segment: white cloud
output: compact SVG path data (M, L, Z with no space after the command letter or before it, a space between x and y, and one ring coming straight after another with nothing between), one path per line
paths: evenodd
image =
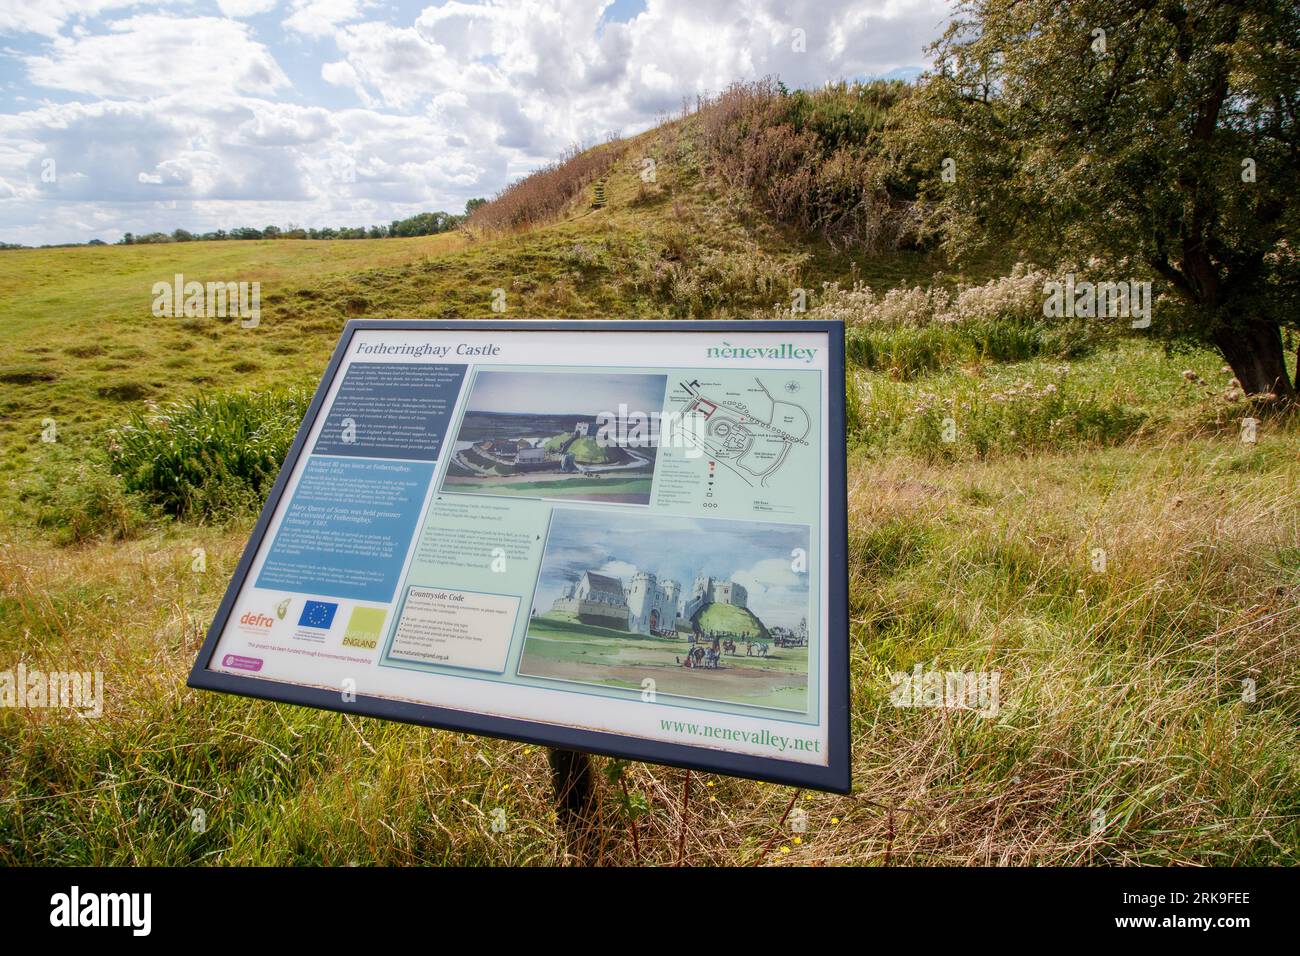
M597 573L619 579L625 582L630 582L631 578L637 573L638 569L635 565L625 561L617 560L610 560L597 569Z
M97 17L109 12L145 5L156 7L186 3L191 0L37 0L0 0L0 34L17 34L32 33L52 37L58 35L65 26L76 19Z
M216 0L222 13L228 17L250 17L269 12L278 5L279 0Z
M380 222L426 209L459 210L470 196L494 194L512 178L557 156L567 145L641 131L700 93L718 92L734 81L777 75L793 87L882 72L923 62L922 47L943 28L946 0L655 0L627 24L604 21L607 0L454 0L418 11L370 0L216 0L216 7L190 0L154 0L146 13L135 0L0 0L0 29L26 38L7 52L26 72L0 91L0 191L0 241L69 241L113 232L293 221L315 225ZM52 158L59 166L57 183L42 182L39 163ZM279 25L239 20L279 9ZM795 28L807 35L804 52L791 41ZM174 15L156 12L169 2Z
M332 85L349 88L353 91L364 105L371 107L380 105L379 101L370 95L353 66L345 60L328 62L321 66L321 76L324 81Z
M734 573L732 579L746 588L749 608L766 624L793 627L807 613L808 591L808 575L794 572L789 559L777 558L759 561L751 567Z
M224 92L268 94L288 85L288 80L267 48L253 39L247 24L213 17L181 18L148 14L112 22L107 33L78 37L55 37L48 55L23 56L30 81L39 86L104 97L144 98L184 91L200 98Z
M290 30L312 37L329 37L340 25L353 22L361 18L365 10L376 6L375 0L291 0L291 13L284 21L284 26Z
M238 126L235 140L243 144L266 146L301 146L318 142L332 135L336 129L331 113L323 108L301 107L288 104L271 104L258 101L252 109L253 115Z

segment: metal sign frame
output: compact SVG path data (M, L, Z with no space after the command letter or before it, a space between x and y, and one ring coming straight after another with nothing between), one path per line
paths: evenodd
M842 385L845 372L843 323L831 321L680 321L389 320L361 319L348 321L240 559L187 681L189 687L478 735L840 793L851 790L850 742L845 395ZM829 383L826 413L828 524L825 530L828 560L824 569L828 595L828 629L821 642L828 659L827 764L823 766L513 718L507 718L359 694L349 703L337 691L212 670L208 667L263 540L355 333L362 330L421 331L627 331L672 334L708 332L821 332L827 337Z

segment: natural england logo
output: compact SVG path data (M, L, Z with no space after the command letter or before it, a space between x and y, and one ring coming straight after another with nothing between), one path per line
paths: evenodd
M29 668L24 664L19 664L16 669L0 672L0 707L20 709L70 709L82 717L97 718L103 715L103 676L101 672L52 671L48 672Z
M1068 273L1063 280L1046 280L1042 290L1046 298L1043 305L1043 316L1050 318L1131 318L1131 328L1138 329L1148 328L1151 323L1152 290L1150 282L1133 280L1114 282L1077 281L1074 273Z
M165 280L154 283L152 290L153 297L152 314L160 318L240 318L242 328L256 328L260 323L260 282L200 282L196 280L186 280L183 274L177 273L171 282Z

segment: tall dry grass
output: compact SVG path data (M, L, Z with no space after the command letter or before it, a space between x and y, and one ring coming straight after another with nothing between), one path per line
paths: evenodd
M1256 449L1205 439L1176 446L929 467L908 458L855 464L850 481L853 796L837 797L694 773L687 805L683 772L638 764L600 783L600 863L778 865L1179 863L1202 864L1295 863L1300 847L1300 760L1297 756L1300 614L1300 468L1284 436L1264 438ZM180 535L74 550L10 541L0 551L0 651L8 662L103 669L108 686L106 717L95 722L33 712L0 714L0 861L7 863L564 863L565 844L553 811L546 753L538 748L185 690L184 678L243 540L242 532L187 527ZM990 720L968 712L896 708L888 701L889 674L920 664L937 669L999 671L1001 712ZM209 554L206 574L193 573L191 553L199 545ZM190 826L196 808L208 815L204 833ZM1095 547L1106 550L1106 571L1093 570ZM633 835L626 805L643 806ZM1244 700L1241 681L1257 683L1255 700ZM498 808L505 814L505 831L491 829Z
M476 208L468 218L467 227L472 231L496 233L529 228L553 221L597 180L607 173L624 152L624 145L619 139L588 149L573 144L560 159L512 183L487 203Z
M911 204L893 185L879 155L879 139L888 112L910 89L902 83L832 84L814 91L789 91L769 79L734 85L701 106L698 116L701 143L711 172L728 187L748 197L773 218L845 247L862 248L871 251L893 248L913 237L914 227Z

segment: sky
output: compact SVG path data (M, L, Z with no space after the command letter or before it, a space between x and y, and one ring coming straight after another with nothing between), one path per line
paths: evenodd
M556 599L587 570L622 579L626 588L637 569L653 572L661 579L676 580L688 594L697 573L737 581L748 590L748 605L766 626L795 627L808 611L808 574L793 572L791 553L795 548L809 549L808 529L801 525L660 516L555 508L533 605L540 614L550 610Z
M554 159L567 147L639 132L680 111L684 102L735 82L775 75L794 88L844 79L916 75L948 16L948 0L454 0L438 4L400 0L0 0L0 241L28 244L117 240L123 233L263 226L371 225L429 210L462 211L467 198L492 196L511 181Z

